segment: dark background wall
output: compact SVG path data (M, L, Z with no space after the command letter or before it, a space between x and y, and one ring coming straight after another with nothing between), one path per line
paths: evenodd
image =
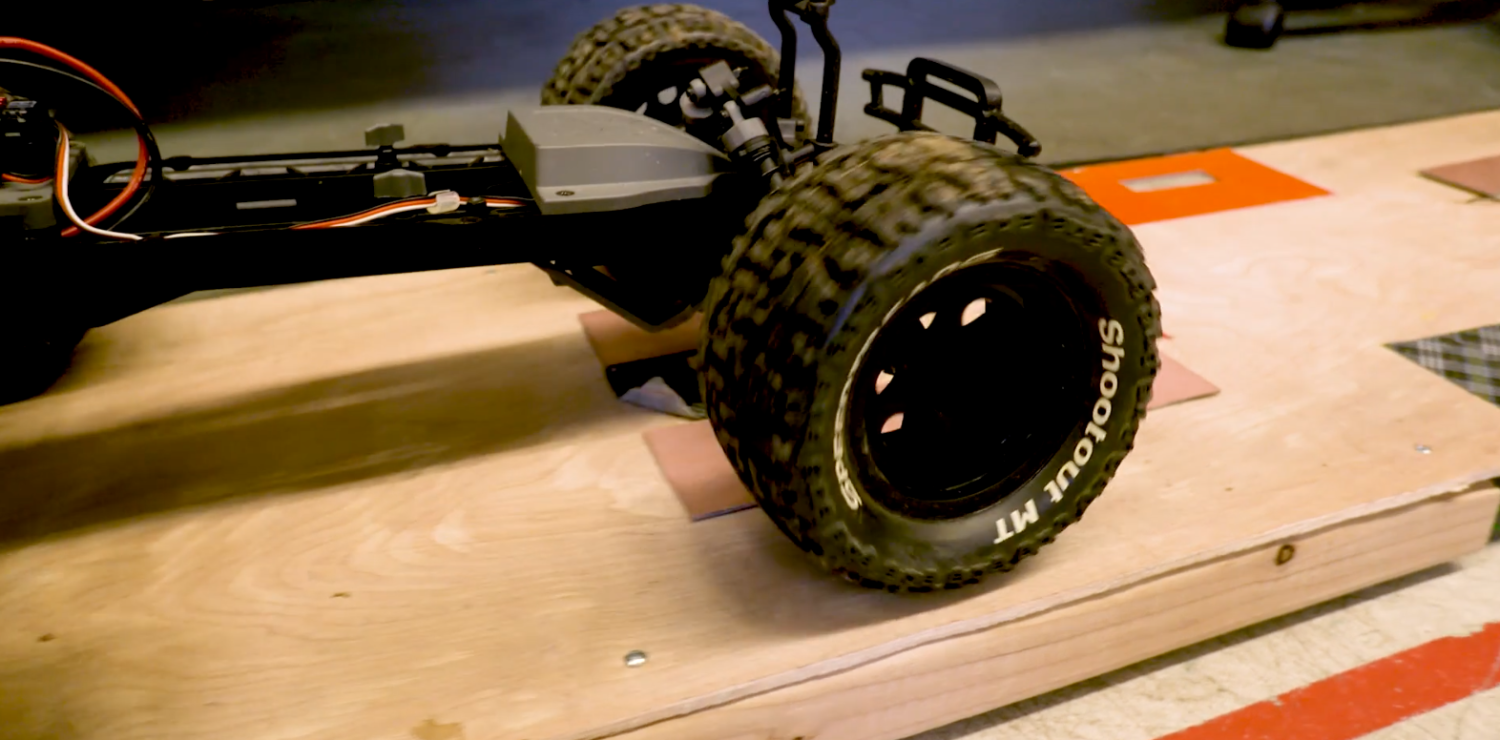
M1500 5L1496 0L1458 0L1442 7L1470 23L1289 38L1268 53L1229 49L1219 43L1226 0L839 0L833 22L846 54L844 120L857 118L865 93L856 75L863 64L899 67L914 53L939 55L978 69L1000 81L1015 115L1042 137L1052 160L1104 158L1373 125L1500 106L1500 32L1484 16ZM528 103L574 35L630 0L314 0L278 3L175 0L168 2L55 5L28 2L0 33L26 36L59 46L103 70L129 91L154 123L200 126L252 116L299 117L361 105L439 112L446 101L492 98L510 104ZM727 12L774 40L763 0L699 0L701 4ZM874 131L860 123L845 136ZM1378 6L1364 18L1380 18Z

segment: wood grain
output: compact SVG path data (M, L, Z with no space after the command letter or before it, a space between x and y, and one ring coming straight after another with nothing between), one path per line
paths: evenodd
M776 740L793 736L826 740L895 740L1116 670L1179 648L1314 605L1350 591L1439 565L1480 548L1486 536L1485 517L1500 509L1500 490L1486 484L1459 495L1443 497L1382 515L1347 522L1233 555L1205 567L1191 568L981 632L937 642L821 680L807 682L618 736L622 740ZM1290 561L1277 564L1286 547L1293 547Z
M601 309L587 312L579 316L580 323L602 365L606 367L683 352L693 351L698 348L702 314L695 314L682 324L659 332L649 332L610 311Z
M1440 506L1474 482L1500 475L1499 410L1383 348L1382 344L1500 320L1500 210L1467 204L1407 169L1397 176L1367 164L1350 193L1335 185L1355 178L1341 151L1413 161L1439 131L1437 162L1483 155L1500 139L1500 116L1304 141L1246 154L1336 192L1334 196L1140 226L1174 336L1163 349L1220 386L1219 396L1152 412L1116 482L1084 521L1016 572L979 590L905 599L849 588L814 570L757 511L690 524L647 451L641 433L671 420L615 400L576 319L590 304L524 268L461 271L318 284L163 307L96 332L83 347L78 370L54 394L0 411L0 739L384 739L443 732L468 738L534 740L601 737L839 676L916 659L919 647L955 642L1200 569L1212 573L1239 557L1347 525ZM1003 694L964 693L945 712L974 712ZM1058 681L1090 671L1039 641L1033 647L1060 661ZM1329 595L1364 584L1364 579L1329 580ZM646 650L647 664L626 669L625 652ZM1363 545L1404 552L1393 536Z

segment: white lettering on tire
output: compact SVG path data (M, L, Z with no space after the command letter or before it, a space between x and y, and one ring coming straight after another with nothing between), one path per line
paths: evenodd
M1034 500L1027 500L1022 508L1011 512L1009 516L1009 524L1013 526L1014 532L1007 525L1007 519L1002 517L996 521L997 533L994 543L999 544L1022 532L1029 526L1039 521L1039 513Z
M1052 503L1059 503L1068 488L1092 459L1096 444L1104 441L1108 437L1105 427L1112 415L1114 398L1119 391L1119 373L1126 353L1124 342L1126 334L1123 326L1118 320L1100 319L1098 325L1101 343L1103 373L1100 379L1097 398L1084 429L1084 436L1076 444L1071 458L1064 461L1053 478L1043 486ZM1016 511L1011 513L1011 520L1002 517L995 521L999 535L994 541L999 544L1022 531L1028 522ZM1035 500L1028 500L1024 505L1027 511L1034 515L1036 509ZM1008 526L1014 524L1014 532Z
M1094 447L1093 440L1087 437L1082 437L1075 447L1073 459L1076 464L1080 466L1086 465L1092 455Z

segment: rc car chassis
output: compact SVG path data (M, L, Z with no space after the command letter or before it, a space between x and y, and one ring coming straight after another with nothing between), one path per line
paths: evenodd
M579 35L542 91L542 105L510 111L500 144L402 146L399 125L367 130L367 150L228 158L162 157L129 97L80 61L34 42L0 38L4 91L0 93L0 239L5 267L0 395L12 402L42 393L63 373L83 333L191 292L508 263L530 263L648 330L667 328L703 312L698 368L705 408L727 455L772 522L830 571L860 584L894 591L957 588L1015 565L1084 513L1130 449L1156 374L1159 311L1140 248L1129 231L1062 176L1030 162L1040 144L1002 112L999 88L980 75L932 59L914 58L904 74L865 69L872 96L865 110L898 132L846 146L833 141L841 55L828 23L834 0L769 0L781 50L720 13L691 5L632 6ZM96 165L46 101L66 98L97 94L124 109L141 142L136 163ZM808 26L824 58L815 133L794 77L798 38L793 16ZM975 121L971 139L937 133L922 121L927 100L964 112ZM899 111L884 103L890 87L903 93Z

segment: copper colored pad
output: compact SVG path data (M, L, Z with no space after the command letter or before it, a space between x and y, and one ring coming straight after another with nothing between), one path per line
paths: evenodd
M643 434L664 475L693 521L698 521L754 507L754 500L739 479L717 441L711 425L707 420L659 427ZM1216 394L1220 390L1175 360L1163 355L1163 364L1153 387L1153 399L1149 408L1154 409Z
M693 522L754 507L755 502L734 471L718 442L710 421L699 421L660 427L647 431L644 436L664 475Z
M1433 180L1491 198L1500 197L1500 155L1472 161L1446 165L1423 170L1420 174Z
M1153 387L1153 397L1147 408L1153 410L1200 398L1216 395L1220 389L1172 358L1162 354L1162 366Z

